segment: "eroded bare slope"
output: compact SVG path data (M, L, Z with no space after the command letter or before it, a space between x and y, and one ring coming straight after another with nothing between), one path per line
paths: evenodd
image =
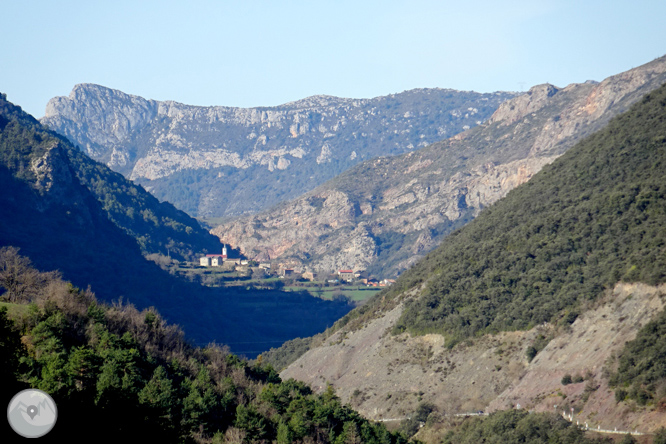
M402 305L358 330L351 331L344 329L331 336L321 345L309 351L281 373L281 377L306 381L319 391L331 383L343 400L367 417L376 420L406 418L423 402L433 403L444 414L499 410L518 406L536 411L552 411L557 404L559 412L575 407L576 417L594 427L649 431L666 425L666 416L658 411L635 410L629 403L618 404L603 374L608 359L619 352L627 341L632 340L640 328L662 309L666 300L666 286L621 283L566 328L545 324L528 331L508 332L480 337L448 349L440 335L411 336L406 333L394 337L389 332L402 312ZM532 362L528 362L525 352L538 335L555 336ZM584 376L585 381L564 386L561 381L565 374Z

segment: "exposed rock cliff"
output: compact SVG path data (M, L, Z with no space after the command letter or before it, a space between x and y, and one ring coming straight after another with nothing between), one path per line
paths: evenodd
M60 204L67 203L71 205L72 203L79 204L82 199L81 193L77 193L78 189L78 184L66 151L58 141L53 141L42 155L33 157L30 163L30 170L34 176L33 186L40 194L44 199L39 203L43 206L55 203Z
M75 85L69 97L56 97L48 103L43 123L74 141L86 153L146 187L159 198L167 200L191 214L204 217L236 215L260 210L283 200L296 197L362 161L382 155L400 154L456 134L486 120L504 100L513 97L514 93L482 94L441 89L422 89L371 99L348 99L326 96L316 96L279 106L262 108L196 107L169 101L162 102L148 100L96 85Z
M239 247L249 257L262 254L287 265L327 272L339 267L363 269L385 276L393 275L408 267L438 244L445 235L473 218L485 207L498 200L586 136L602 127L614 116L624 111L645 93L666 82L666 57L600 82L573 84L561 89L550 85L535 86L527 93L502 104L487 123L444 141L404 155L366 161L301 197L266 212L226 223L213 230L223 241Z

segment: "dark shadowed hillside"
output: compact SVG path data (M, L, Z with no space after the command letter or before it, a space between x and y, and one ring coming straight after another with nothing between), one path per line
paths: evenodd
M102 165L88 159L68 142L44 128L35 120L7 101L4 96L0 98L0 222L0 246L16 246L42 270L58 270L79 288L91 287L101 299L108 301L121 298L142 308L156 306L170 322L180 324L197 343L217 342L229 344L233 350L252 356L287 339L313 334L326 328L351 308L345 304L328 302L298 293L215 289L179 280L144 258L142 248L167 247L185 254L208 242L214 246L217 241L200 228L196 222L168 204L161 204L143 190Z
M18 172L16 178L34 181L41 194L50 194L52 202L59 199L65 204L68 196L57 194L65 189L65 183L78 183L87 189L90 194L97 199L106 218L136 240L144 254L158 253L163 255L172 254L175 258L184 259L203 252L218 252L221 247L219 240L212 236L195 220L166 202L160 202L145 190L99 163L94 161L76 149L65 139L41 126L36 120L8 102L4 97L0 99L0 117L2 121L2 164Z

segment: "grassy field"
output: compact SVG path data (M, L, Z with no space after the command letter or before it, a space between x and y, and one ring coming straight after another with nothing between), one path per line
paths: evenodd
M284 287L285 290L292 291L307 291L316 297L329 300L333 299L337 295L342 295L355 302L360 302L368 299L381 290L383 288L371 287L366 287L362 285L340 285L342 286L330 287L306 286L294 286Z

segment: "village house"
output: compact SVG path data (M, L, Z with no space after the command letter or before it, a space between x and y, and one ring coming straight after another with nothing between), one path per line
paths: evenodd
M227 250L226 245L223 245L222 252L221 254L206 254L204 257L200 257L200 265L208 267L213 266L215 267L222 266L225 259L227 259Z
M389 286L396 282L395 281L394 279L384 279L379 282L379 286L382 287Z
M210 267L211 265L211 259L213 258L206 256L200 258L200 266Z
M338 274L340 280L350 282L354 280L355 279L354 272L353 270L338 270L337 274Z
M221 254L207 254L203 257L200 258L200 265L208 267L220 267L225 264L232 265L248 265L249 261L244 259L238 258L229 258L227 253L227 249L226 245L223 245L222 252Z

